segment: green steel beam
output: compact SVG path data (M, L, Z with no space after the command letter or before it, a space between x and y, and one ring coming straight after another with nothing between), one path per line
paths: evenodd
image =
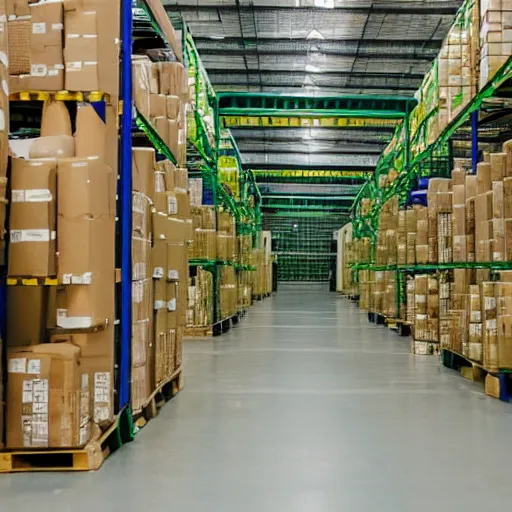
M292 195L272 194L267 195L263 195L262 198L265 199L285 199L294 200L317 201L332 201L349 202L352 204L355 196L325 196L303 195Z
M388 96L350 95L333 97L290 95L263 93L252 93L222 92L218 94L219 112L220 116L271 116L294 117L298 116L325 117L351 117L389 119L402 119L408 110L418 102L413 98Z

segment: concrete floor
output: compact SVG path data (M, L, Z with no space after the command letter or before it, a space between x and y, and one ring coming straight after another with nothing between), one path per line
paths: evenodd
M186 389L130 444L110 458L99 472L86 474L37 474L0 477L0 510L51 512L131 511L232 512L427 512L499 510L512 499L509 469L512 452L512 406L484 396L481 387L440 366L438 358L410 356L407 341L382 327L371 326L352 303L315 287L286 287L275 297L253 307L241 325L222 338L186 344Z

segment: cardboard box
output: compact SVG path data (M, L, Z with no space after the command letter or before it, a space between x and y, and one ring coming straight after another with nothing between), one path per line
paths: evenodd
M67 448L84 446L88 442L91 435L90 405L91 389L89 379L82 369L80 363L81 350L77 346L66 343L54 343L14 349L8 351L7 416L7 447L11 449L32 448Z
M5 5L7 17L10 19L18 17L23 17L30 16L29 4L29 0L6 0Z
M41 138L55 136L72 136L72 131L70 115L68 109L64 101L54 101L50 100L44 104L42 117L40 134Z
M101 90L99 78L99 50L98 23L96 11L66 10L65 15L66 36L64 52L65 66L66 71L65 76L65 86L67 90L74 91L97 91Z
M165 279L168 274L167 267L167 241L160 239L155 239L153 245L153 252L152 256L153 266L153 279Z
M132 58L132 69L133 91L133 96L135 105L140 114L147 120L150 121L150 80L152 64L148 57L135 55Z
M490 156L491 174L491 178L493 182L502 181L506 175L507 153L491 153Z
M133 236L132 239L132 280L142 280L150 278L153 275L149 272L153 272L152 259L153 253L151 245L151 241L138 237Z
M46 341L47 314L49 299L49 287L39 286L9 286L7 289L7 308L6 337L5 341L7 347L15 347L35 345Z
M175 282L168 282L167 285L167 330L174 330L178 325L178 289L179 285Z
M55 276L56 270L56 160L27 160L12 158L12 183L10 223L9 267L8 272L10 276L25 276L42 277Z
M154 174L156 166L156 156L154 148L134 147L132 150L132 167L133 181L132 186L133 190L140 192L148 197L152 200L154 200L155 189L154 180Z
M499 378L494 376L488 373L485 378L485 394L492 397L499 399L500 397L500 383Z
M147 196L139 192L133 192L132 207L132 232L133 236L149 240L151 239L151 224L152 204Z
M182 102L180 97L176 96L168 95L166 98L166 118L173 120L178 120L180 113L181 106Z
M36 3L30 6L31 22L30 45L31 85L33 89L42 90L58 91L64 88L63 30L63 4L59 2Z
M158 117L167 117L167 96L160 94L150 94L150 119Z
M113 141L107 137L107 125L100 117L92 104L78 104L76 117L75 146L75 156L80 158L93 157L97 157L103 162L108 163L107 155L108 151L107 146L115 145ZM113 174L112 179L116 179Z
M97 158L75 158L60 160L58 172L59 195L58 206L59 254L59 276L63 283L88 284L94 281L95 275L99 276L104 272L113 272L114 268L112 247L114 242L115 222L115 198L117 192L113 189L112 170Z

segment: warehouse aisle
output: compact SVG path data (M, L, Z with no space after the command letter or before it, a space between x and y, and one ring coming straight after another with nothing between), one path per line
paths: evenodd
M38 474L0 477L0 503L3 511L15 506L18 512L36 509L40 512L89 512L93 510L215 512L346 512L461 510L468 512L497 509L512 498L506 455L511 450L512 406L483 396L480 386L469 383L456 374L440 368L437 359L410 356L407 341L382 327L371 326L353 304L318 287L284 287L277 296L255 306L242 324L225 337L186 345L186 388L132 443L110 458L100 472L80 475Z

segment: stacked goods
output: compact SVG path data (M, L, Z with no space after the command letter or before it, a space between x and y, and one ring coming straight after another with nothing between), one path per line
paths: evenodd
M512 3L508 0L480 0L480 90L489 82L508 59L512 53Z
M152 209L154 197L153 169L156 167L154 150L149 148L134 148L132 154L132 176L133 185L132 208L132 349L131 365L132 407L134 411L139 411L146 402L152 391L151 353L154 349L152 328L153 312L153 282L154 272L151 265L152 257Z
M237 306L237 283L234 266L221 266L219 285L219 292L220 314L222 320L236 315L238 307Z
M428 275L416 275L414 280L415 296L414 300L415 308L415 313L413 329L412 352L416 354L423 355L434 354L439 353L439 283L436 277Z
M205 327L213 324L213 277L212 273L204 270L198 266L196 277L190 277L188 291L188 302L187 317L186 321L187 327Z
M474 0L469 0L458 13L441 50L438 61L439 99L440 112L439 117L440 130L450 121L455 118L468 103L476 91L477 67L476 57L478 49L478 40L477 33L478 21L477 8Z
M116 177L106 157L106 126L96 114L92 106L84 103L78 107L74 121L76 132L73 140L69 113L62 102L46 104L42 122L42 137L26 143L29 159L12 157L9 265L7 274L17 282L20 277L41 278L55 278L62 285L57 287L32 286L11 286L7 293L8 314L7 337L8 383L7 406L7 448L48 447L56 448L84 446L98 430L109 426L114 418L113 402L115 260L114 256ZM49 143L47 135L54 135Z
M414 325L415 315L415 280L413 276L408 276L406 285L407 301L406 320L409 325Z
M237 244L238 248L237 252L238 256L238 263L241 265L250 265L250 258L252 247L252 235L239 235Z
M363 310L370 311L374 311L375 299L375 286L376 288L375 280L375 276L376 272L368 270L360 270L359 273L359 290L360 296L359 307Z
M218 173L219 181L230 189L233 197L238 200L240 197L239 182L240 184L238 161L234 156L228 156L220 156L218 160Z
M218 255L218 259L228 262L232 262L236 261L237 244L236 233L236 223L234 217L228 212L220 212L218 215L217 248L222 252Z
M214 207L208 206L193 206L191 210L193 229L193 241L189 248L189 259L208 259L212 260L217 259L217 245L216 222L216 215Z
M435 263L439 262L441 257L443 259L450 258L446 261L451 261L451 211L452 207L451 184L451 179L435 178L431 178L429 182L427 194L428 205L427 209L428 225L428 263ZM443 254L440 256L439 245L440 239L438 238L439 230L441 230L443 237ZM420 232L418 228L418 237Z
M406 263L409 265L414 265L416 262L416 249L417 227L417 215L416 208L405 210L405 218L406 240Z
M414 208L416 221L415 244L415 260L417 264L426 264L429 260L429 219L427 207L417 205Z
M482 314L480 290L478 285L470 285L469 290L469 322L468 345L467 357L477 362L482 362ZM463 355L464 353L464 346L463 348Z
M5 36L9 33L9 88L12 93L34 90L55 91L65 90L72 91L100 91L108 93L113 98L118 97L119 83L118 63L119 25L118 7L115 3L90 0L86 2L58 1L40 2L25 1L7 2L7 30L2 31Z
M237 287L238 309L245 309L251 306L252 291L251 284L251 276L249 271L242 271L237 273Z
M382 206L379 218L379 228L376 251L376 265L397 264L397 227L399 224L398 197L394 196Z
M186 163L186 111L188 96L188 78L186 70L181 62L175 61L151 62L150 57L133 55L133 88L135 105L140 114L151 123L176 158L178 166L183 167Z

